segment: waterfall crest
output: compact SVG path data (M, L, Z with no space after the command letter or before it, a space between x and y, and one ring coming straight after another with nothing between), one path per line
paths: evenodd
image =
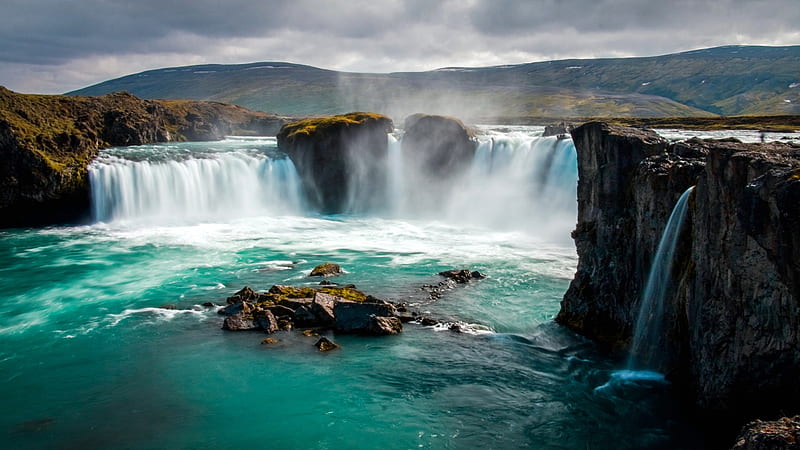
M175 159L163 161L134 161L117 157L104 158L90 165L89 173L92 195L93 214L96 221L106 222L124 220L163 222L217 220L258 215L299 213L302 209L299 180L292 162L287 158L273 158L232 151L198 158Z
M671 281L671 271L675 250L688 209L688 199L695 186L691 186L681 195L671 213L661 238L651 266L644 291L640 303L640 307L635 325L630 357L628 364L629 368L634 368L638 365L645 364L652 366L657 365L658 355L658 341L664 330L664 307L665 297Z

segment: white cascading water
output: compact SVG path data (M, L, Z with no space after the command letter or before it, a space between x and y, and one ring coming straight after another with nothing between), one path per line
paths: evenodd
M630 358L627 366L632 369L644 362L651 366L657 366L658 350L658 341L664 330L663 322L665 297L671 281L671 269L677 244L682 226L688 210L688 199L695 186L691 186L681 195L672 211L660 240L657 250L654 256L640 304L640 308L635 325Z
M481 137L471 166L463 175L450 179L444 188L440 179L427 180L417 174L410 173L413 169L404 164L399 142L390 135L389 150L389 202L393 215L405 218L430 218L458 223L469 223L503 229L527 229L544 238L569 239L569 232L574 228L577 211L576 193L577 175L577 158L573 142L569 139L558 139L554 137L539 137L527 132L491 132Z
M89 167L94 219L101 222L122 221L147 221L161 223L212 220L227 220L243 217L270 214L276 215L302 213L302 204L299 179L290 159L283 157L270 158L264 155L238 151L204 153L196 157L179 154L170 158L132 160L110 155L99 158Z
M403 219L431 219L454 223L465 223L504 229L523 229L535 232L543 238L559 237L566 241L575 223L577 168L575 149L571 140L537 136L530 130L511 132L490 132L482 136L471 166L461 175L446 179L424 180L409 164L404 164L401 141L392 135L388 136L388 148L386 186L374 192L385 192L385 201L375 202L374 195L351 194L348 204L351 211L370 214L386 214ZM220 220L261 215L306 214L299 178L291 161L279 153L274 138L264 138L261 147L249 145L250 141L238 137L214 144L220 148L213 152L201 144L171 144L175 149L166 152L162 146L122 149L107 152L91 165L90 172L95 219L102 222L121 221L144 221L162 223ZM351 185L361 186L356 179Z

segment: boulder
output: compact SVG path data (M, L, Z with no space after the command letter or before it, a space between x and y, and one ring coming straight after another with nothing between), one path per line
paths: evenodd
M407 163L432 179L450 178L463 172L472 163L477 145L477 141L474 137L474 132L466 127L461 121L455 118L435 115L416 114L406 118L404 126L405 132L401 142L403 154Z
M562 122L563 123L546 125L542 135L544 137L556 136L560 139L564 139L568 137L569 133L573 130L573 126Z
M373 320L372 317L392 317L396 315L395 309L391 304L384 302L357 302L341 300L334 305L335 326L337 331L349 333L359 333L370 334Z
M296 309L294 313L294 324L300 327L311 327L319 325L319 321L314 313L310 310L311 306L310 305L306 306L301 306Z
M399 334L403 328L401 320L397 317L372 316L367 331L368 334L377 336Z
M335 323L334 308L339 298L326 293L318 292L315 296L311 306L311 311L316 317L322 326L333 326Z
M254 321L264 332L270 334L275 332L279 330L280 328L277 320L273 313L268 310L262 310L258 310L253 313Z
M370 208L381 204L386 190L386 160L388 152L388 133L393 132L393 124L390 118L377 114L360 112L330 117L306 119L284 125L277 135L279 149L288 155L297 169L306 198L312 207L324 213L338 213Z
M252 302L258 299L258 294L248 287L246 286L238 291L233 295L226 299L228 305L247 301L248 302Z
M229 316L239 314L250 314L254 307L251 303L247 302L239 302L230 304L218 310L218 314L223 315Z
M439 275L444 277L455 281L461 284L469 282L472 279L483 279L487 277L485 275L477 271L470 271L467 269L462 269L460 270L451 270L440 272Z
M222 328L229 331L246 331L255 330L261 328L261 324L255 321L252 315L248 315L240 313L225 317Z
M284 317L292 318L294 316L295 310L288 306L283 304L276 304L278 305L267 306L263 309L269 310L274 315L279 318Z
M320 352L325 352L337 349L339 346L325 336L323 336L318 339L314 345L318 348Z
M326 277L339 275L344 273L340 265L332 263L324 263L317 266L311 271L310 276L319 276Z
M736 440L732 450L800 450L800 416L795 416L791 418L784 417L776 421L766 421L756 420L749 423L743 428Z

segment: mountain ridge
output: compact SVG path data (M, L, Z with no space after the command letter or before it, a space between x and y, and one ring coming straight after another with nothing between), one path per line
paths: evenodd
M72 92L67 95L98 95L123 90L144 98L182 98L228 102L252 109L290 115L335 114L357 110L377 111L397 118L419 111L465 117L522 116L577 117L665 117L800 114L800 46L771 47L759 46L725 46L657 56L618 58L572 59L483 67L447 67L421 72L368 73L342 72L300 64L270 61L228 65L210 64L155 69L110 80Z

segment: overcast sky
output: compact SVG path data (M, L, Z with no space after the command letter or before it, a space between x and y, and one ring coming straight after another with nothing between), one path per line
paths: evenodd
M240 63L262 61L282 61L307 64L330 69L365 72L419 71L451 66L484 66L570 58L657 55L713 46L735 44L762 45L800 45L800 0L456 0L452 1L312 0L269 1L261 0L0 0L0 84L19 92L60 93L140 71L164 67L210 63Z

